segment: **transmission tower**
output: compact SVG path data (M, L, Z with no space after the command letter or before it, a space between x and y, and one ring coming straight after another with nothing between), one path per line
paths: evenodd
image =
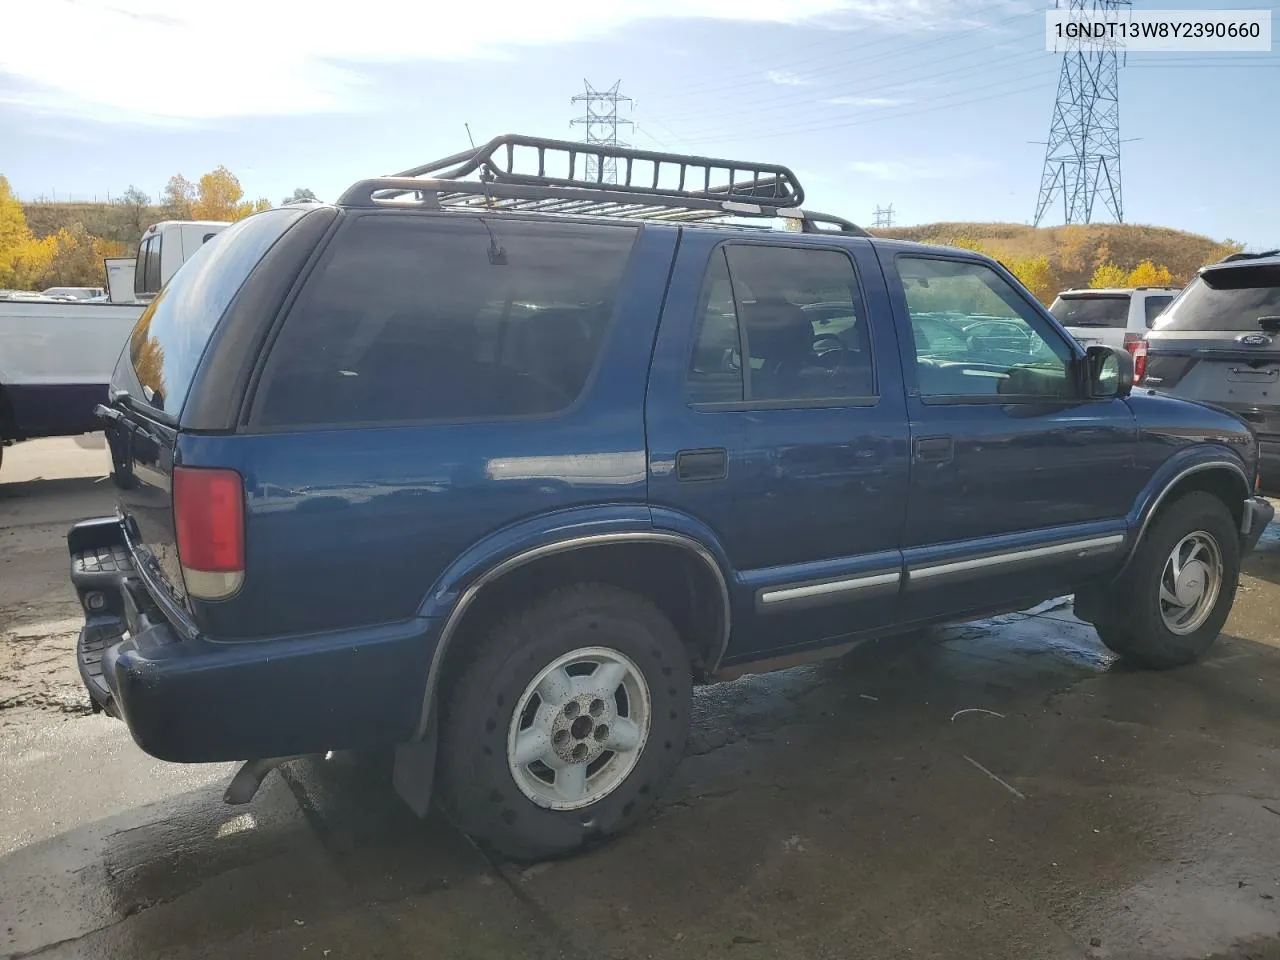
M1108 212L1118 222L1123 222L1120 158L1118 59L1115 41L1068 39L1065 47L1034 221L1038 227L1050 207L1061 200L1065 224L1092 222L1095 200L1100 196ZM1113 14L1132 5L1130 0L1066 0L1070 12Z
M894 209L891 203L887 208L883 208L877 205L875 212L875 218L872 226L876 228L888 228L893 226Z
M588 81L584 81L585 91L572 97L572 103L585 103L585 114L572 120L570 125L585 127L584 143L611 146L626 146L618 137L620 127L633 125L632 121L619 118L619 105L633 103L631 98L619 94L620 80L607 89L597 89ZM587 157L586 178L606 183L616 183L616 169L614 160L605 158L603 170L599 169L599 158Z

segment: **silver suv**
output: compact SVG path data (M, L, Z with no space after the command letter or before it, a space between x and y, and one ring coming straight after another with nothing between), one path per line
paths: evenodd
M1280 249L1258 254L1236 254L1219 263L1204 267L1178 298L1162 314L1134 356L1141 384L1158 392L1211 404L1235 413L1249 425L1261 443L1260 483L1263 494L1280 496Z
M1082 289L1062 291L1050 307L1050 311L1075 339L1086 347L1097 344L1127 349L1132 352L1166 307L1172 302L1179 292L1177 288L1151 287Z

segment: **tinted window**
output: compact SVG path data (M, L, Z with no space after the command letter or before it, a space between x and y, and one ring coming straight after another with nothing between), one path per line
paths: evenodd
M923 397L980 397L1072 396L1075 391L1069 373L1072 354L1068 345L1007 281L984 264L908 257L897 260L913 328L918 386Z
M1060 297L1051 306L1050 311L1064 327L1125 328L1130 306L1130 295L1107 295Z
M220 317L262 256L300 215L299 211L278 210L255 215L227 228L217 241L201 247L146 308L130 336L129 354L142 397L156 408L176 415L181 409L203 351ZM159 260L158 251L147 259L147 269ZM158 243L159 237L152 237L147 244Z
M1171 303L1174 298L1171 294L1170 296L1147 296L1144 305L1146 327L1151 328L1156 320L1167 306Z
M134 285L135 296L139 296L156 293L159 288L159 245L160 237L156 235L146 239L141 245L137 262L135 266Z
M795 401L855 399L875 396L875 384L868 331L852 261L842 252L810 248L733 244L724 248L728 269L715 258L710 266L702 308L701 327L690 369L691 398L704 400ZM742 366L740 336L746 347L749 364Z
M717 249L711 258L699 306L699 317L688 377L688 398L693 403L742 401L744 396L744 382L741 364L740 332L727 263L723 249Z
M1181 296L1174 301L1154 325L1155 330L1222 331L1256 331L1260 329L1259 318L1280 316L1280 263L1252 266L1232 267L1208 271L1193 281Z
M506 417L555 413L570 406L583 390L602 346L636 234L634 227L387 214L362 216L344 229L288 318L272 351L256 413L257 423L270 426Z

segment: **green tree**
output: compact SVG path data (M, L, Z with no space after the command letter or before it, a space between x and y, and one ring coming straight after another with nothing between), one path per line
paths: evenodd
M110 220L110 239L132 246L136 244L152 218L150 197L135 186L131 185L125 192L113 200Z
M294 189L293 193L289 196L283 199L282 204L286 204L294 202L317 201L318 199L314 193L308 188L299 187Z

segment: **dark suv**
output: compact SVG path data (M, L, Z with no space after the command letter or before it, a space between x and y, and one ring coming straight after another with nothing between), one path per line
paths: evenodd
M1209 403L1237 414L1250 425L1259 438L1261 491L1270 496L1280 495L1280 249L1258 254L1237 254L1203 269L1156 322L1137 353L1141 384L1163 394Z
M171 761L246 760L227 797L245 802L275 762L332 749L395 746L394 785L419 813L437 796L460 825L508 854L542 857L621 830L643 816L682 756L694 684L840 652L864 638L1020 608L1068 592L1111 648L1132 662L1160 668L1194 661L1214 641L1233 603L1240 562L1274 512L1253 494L1259 452L1251 432L1231 414L1131 390L1133 365L1121 349L1081 349L1005 269L975 252L872 239L850 223L800 210L802 190L787 168L510 137L397 177L358 183L335 205L298 205L258 214L230 227L187 263L144 313L121 357L104 407L120 512L70 530L71 576L87 615L78 655L92 701L125 721L142 749ZM787 232L710 221L783 217Z

